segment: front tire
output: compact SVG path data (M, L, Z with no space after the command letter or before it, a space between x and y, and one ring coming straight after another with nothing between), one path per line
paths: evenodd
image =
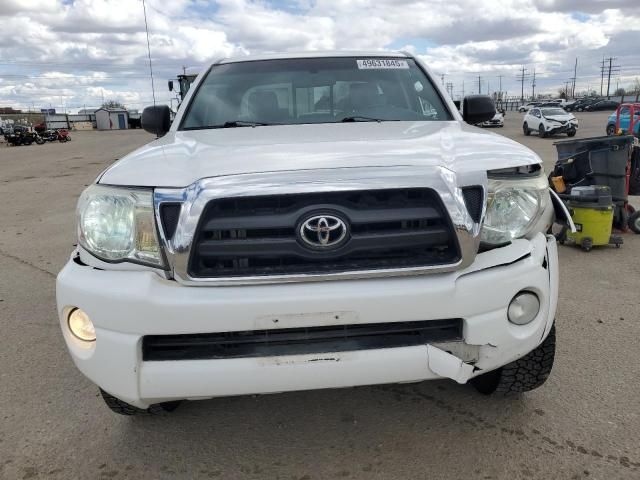
M540 123L538 130L539 135L541 138L545 138L547 135L543 125L541 124Z
M175 410L180 405L181 401L175 401L156 404L152 405L146 409L142 409L129 404L113 396L101 389L100 390L101 395L105 403L110 410L115 413L126 416L143 415L159 415L169 413Z
M608 125L606 128L606 135L609 136L613 136L615 133L615 126L613 125Z
M567 136L570 137L574 137L576 135L577 131L574 129L567 131Z
M640 234L640 209L639 211L635 211L632 215L629 216L628 221L628 225L631 230L636 234Z
M533 390L544 384L550 375L554 363L556 339L554 324L545 340L534 350L522 357L494 371L476 377L471 380L472 385L481 393L488 395L494 393L504 396Z
M525 136L529 136L531 132L528 126L527 122L526 121L523 125L523 131Z

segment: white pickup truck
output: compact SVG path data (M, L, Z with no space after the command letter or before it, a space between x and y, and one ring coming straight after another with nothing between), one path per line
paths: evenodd
M482 393L526 392L543 384L551 371L555 348L554 320L558 293L558 264L555 238L547 234L558 206L551 197L539 157L522 145L472 126L492 118L496 110L488 97L475 96L464 98L462 115L421 60L404 53L358 52L311 53L241 57L217 61L197 78L171 124L168 106L147 107L142 116L143 127L160 137L110 166L81 194L77 209L78 245L57 279L58 316L66 344L77 367L98 386L108 407L120 414L168 412L182 400L448 378L460 383L472 382Z

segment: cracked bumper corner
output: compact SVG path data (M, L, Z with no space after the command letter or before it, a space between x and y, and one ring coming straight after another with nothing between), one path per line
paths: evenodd
M432 345L427 345L428 366L431 371L439 376L449 378L461 384L465 383L471 378L474 371L474 366L463 361L459 358Z

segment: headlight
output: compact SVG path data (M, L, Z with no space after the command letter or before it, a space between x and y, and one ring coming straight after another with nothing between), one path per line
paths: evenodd
M91 185L82 194L79 200L77 210L78 239L81 246L97 257L105 261L131 261L156 266L163 266L155 227L152 191Z
M544 176L544 172L541 168L536 176L520 175L513 171L511 176L508 171L502 170L488 172L488 197L486 213L481 233L481 240L486 243L493 244L502 244L527 235L545 210L549 197L547 180Z

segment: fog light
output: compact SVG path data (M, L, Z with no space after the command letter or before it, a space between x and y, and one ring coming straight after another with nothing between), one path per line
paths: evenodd
M75 337L83 341L90 342L95 341L96 338L94 325L85 312L78 308L74 308L68 315L68 325L71 332Z
M540 302L538 298L534 293L528 292L519 292L512 300L508 308L508 318L510 322L519 325L524 325L530 323L538 314L540 307Z

